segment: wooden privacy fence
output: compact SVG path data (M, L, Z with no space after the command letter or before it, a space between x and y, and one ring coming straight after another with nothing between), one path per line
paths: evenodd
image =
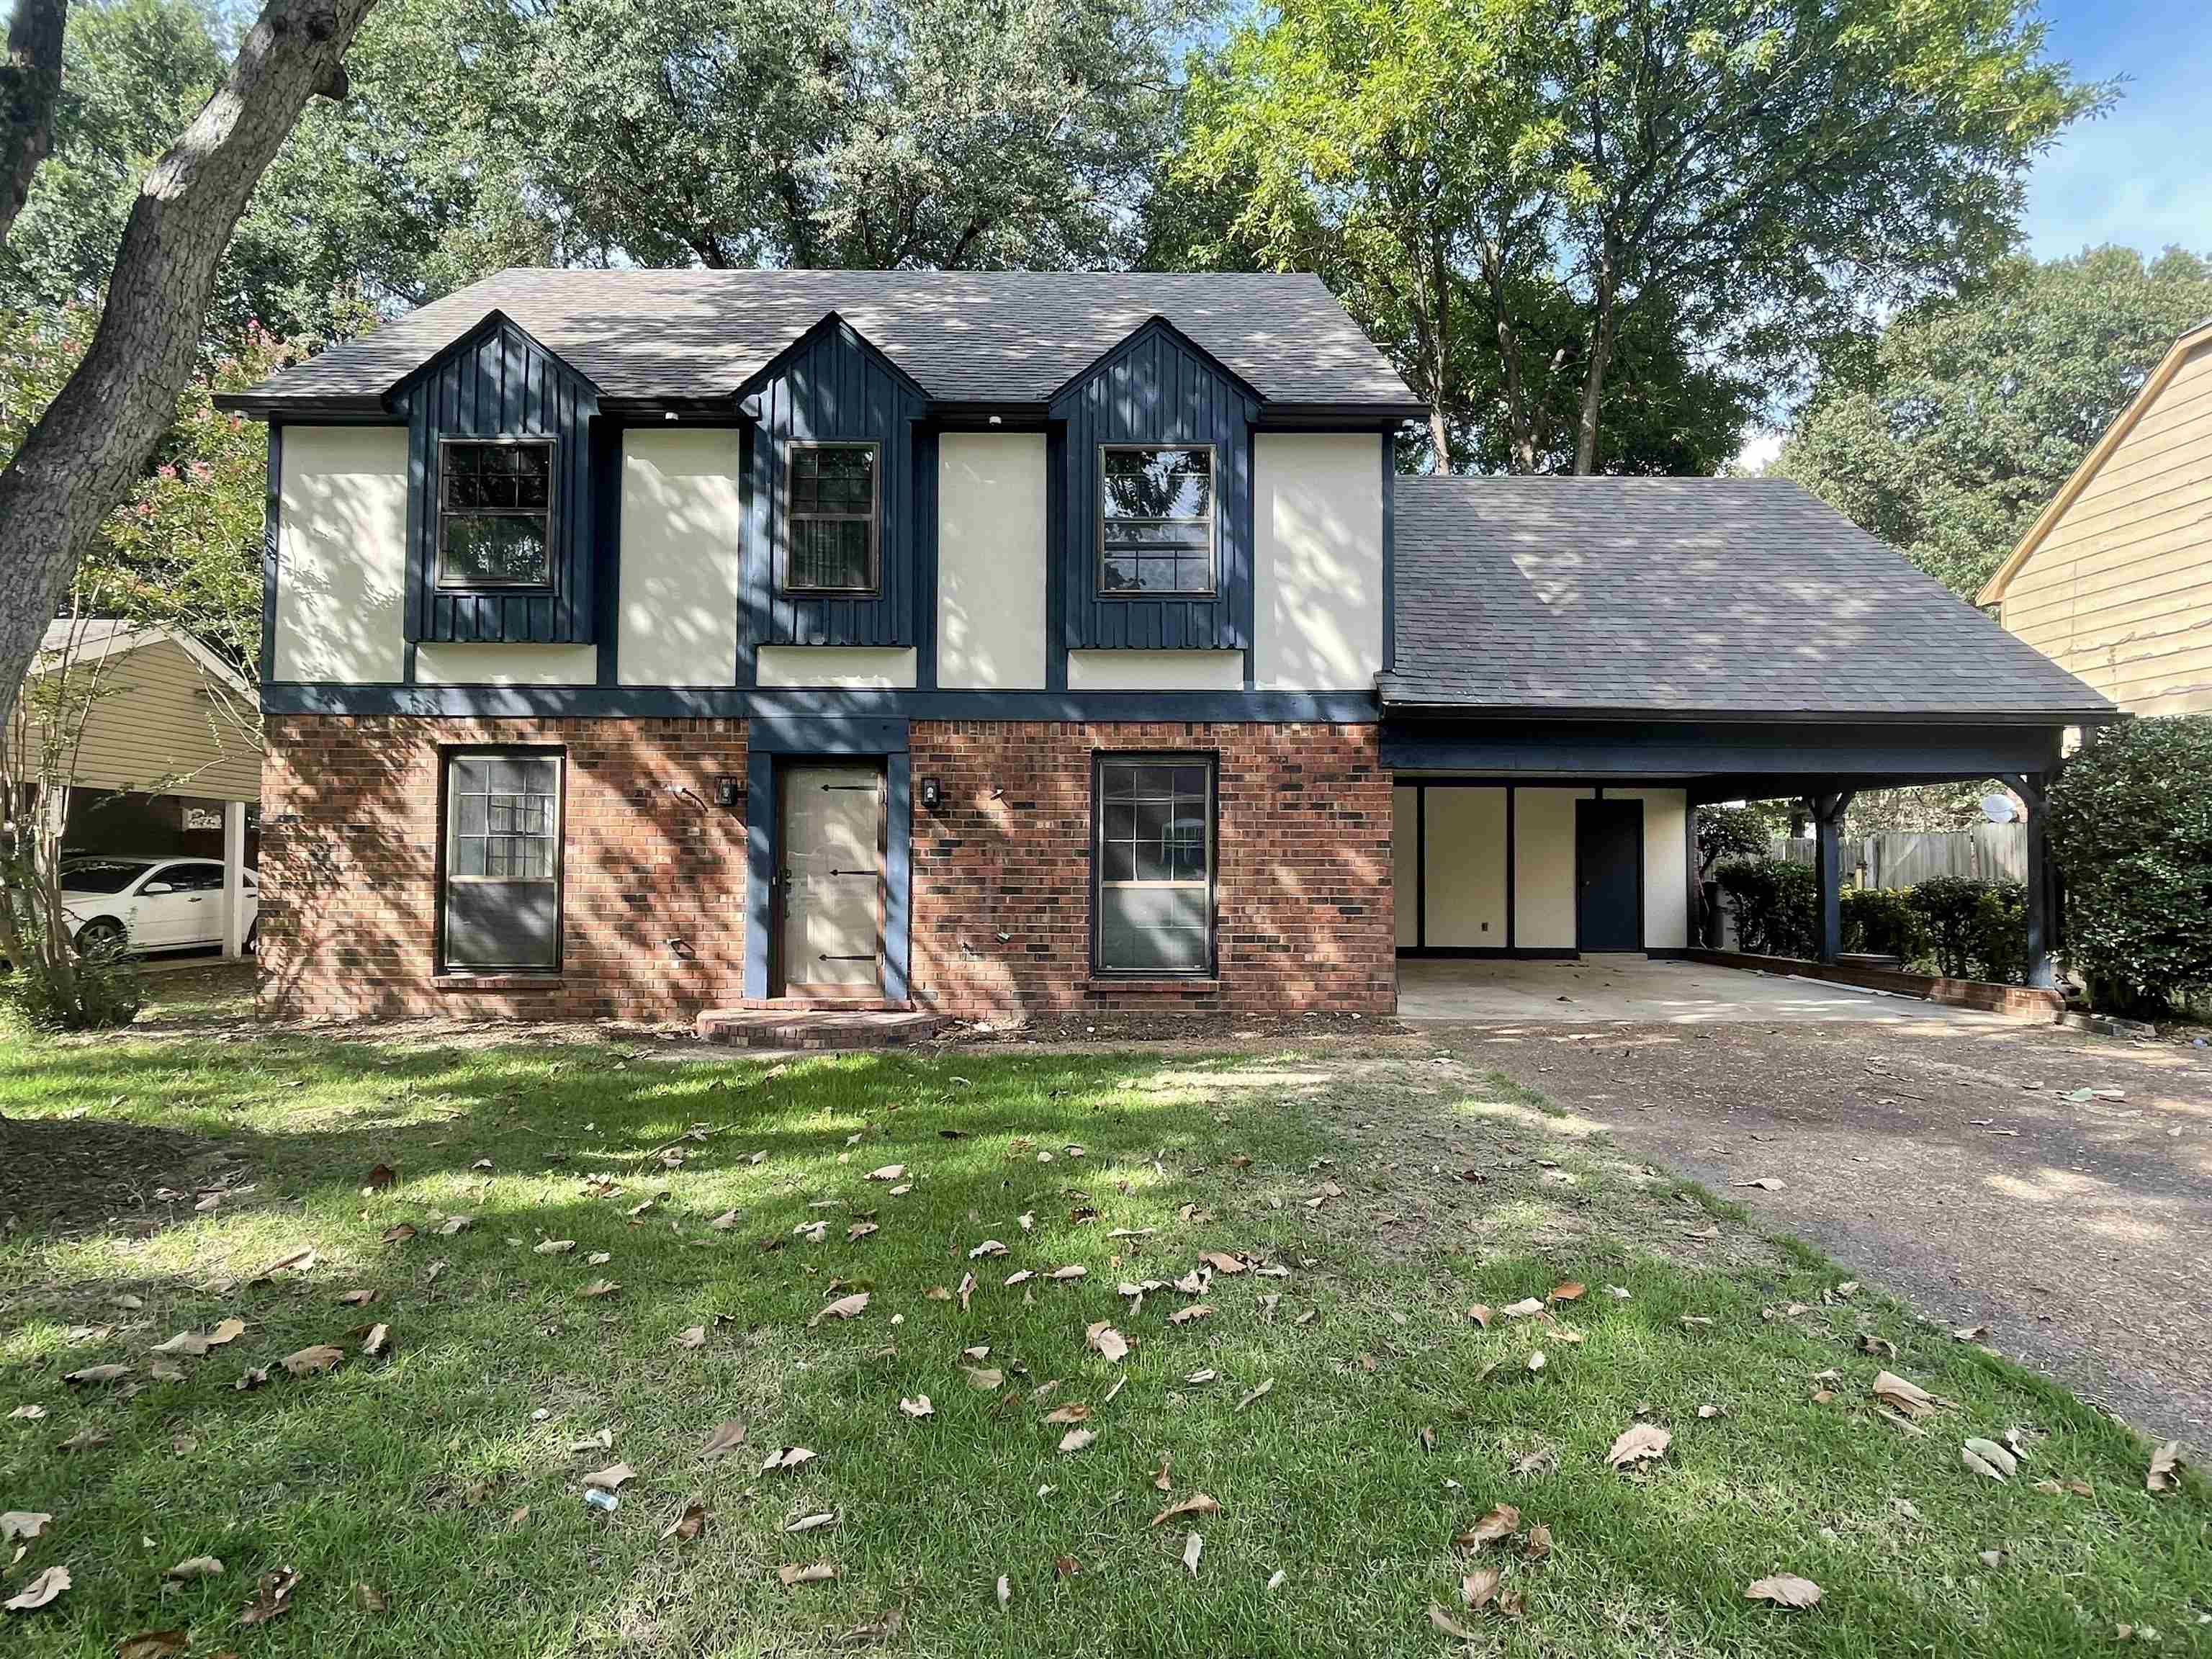
M1844 882L1880 889L1904 889L1936 876L1955 876L2024 883L2027 873L2027 830L2024 823L1981 824L1960 831L1896 834L1844 841L1841 847ZM1809 866L1815 863L1815 843L1812 838L1775 838L1770 844L1771 855Z

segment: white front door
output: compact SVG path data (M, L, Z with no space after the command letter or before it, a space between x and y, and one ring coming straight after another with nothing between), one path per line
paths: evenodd
M876 763L789 765L782 774L780 872L781 987L786 995L872 995L880 989L882 770Z

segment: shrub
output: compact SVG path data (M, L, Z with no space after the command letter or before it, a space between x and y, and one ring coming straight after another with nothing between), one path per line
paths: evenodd
M1952 977L1972 977L1972 954L1969 939L1980 902L1990 884L1972 878L1952 876L1932 877L1905 890L1925 929L1940 974Z
M2212 716L2137 719L2100 733L2070 760L2051 792L2046 835L2065 884L2064 960L2083 978L2098 1006L2160 1012L2178 998L2212 988Z
M1968 921L1966 941L1975 978L1999 983L2024 983L2027 971L2026 887L2016 882L1987 883Z
M1846 889L1841 895L1844 947L1846 951L1893 955L1906 963L1923 955L1928 947L1925 928L1907 893L1899 890Z
M1735 908L1740 948L1753 954L1807 957L1814 952L1818 919L1818 887L1815 872L1808 866L1769 858L1739 861L1722 866L1717 879Z

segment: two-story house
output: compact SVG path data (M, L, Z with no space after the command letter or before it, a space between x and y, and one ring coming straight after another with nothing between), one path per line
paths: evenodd
M264 1006L288 1015L445 1012L657 1018L742 1003L892 1005L995 1019L1097 1006L1389 1012L1399 957L1686 949L1694 805L1749 793L1844 799L1856 781L2046 772L2064 725L2107 713L2102 701L1787 483L1396 477L1392 435L1425 410L1316 279L1295 276L516 270L480 283L226 401L270 422L262 942Z

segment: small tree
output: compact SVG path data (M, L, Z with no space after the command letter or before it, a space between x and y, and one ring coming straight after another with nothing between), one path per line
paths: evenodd
M2051 793L2046 835L2065 881L2066 907L2063 957L2083 978L2098 1006L2159 1012L2177 995L2212 988L2212 716L2141 718L2100 734L2070 760Z

